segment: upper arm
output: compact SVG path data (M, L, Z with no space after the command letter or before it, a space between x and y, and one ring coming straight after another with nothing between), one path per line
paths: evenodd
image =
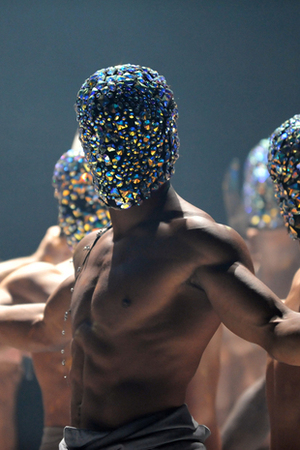
M282 319L287 309L275 294L259 280L255 276L250 270L238 261L229 266L209 267L203 269L201 277L202 281L202 285L211 304L223 323L233 332L246 340L257 343L265 348L269 348L269 341L272 337L272 331L277 319Z
M39 262L30 264L15 271L3 280L0 286L1 289L6 291L10 295L11 303L15 304L26 303L39 303L46 302L49 296L65 277L51 264L43 262Z
M206 236L205 242L201 241L204 254L195 275L198 284L205 292L208 299L221 320L232 332L249 341L257 343L269 351L272 351L275 336L274 331L277 319L281 320L288 310L275 294L254 275L252 262L245 243L237 233L227 227L216 225Z

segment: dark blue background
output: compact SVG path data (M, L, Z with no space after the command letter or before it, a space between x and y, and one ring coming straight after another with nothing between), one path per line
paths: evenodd
M226 218L221 195L221 184L224 170L233 156L239 156L243 162L251 147L268 135L285 120L299 112L300 84L300 2L288 0L211 1L191 0L38 0L34 1L2 0L0 8L0 81L1 85L0 126L1 131L0 224L0 258L4 259L28 254L34 251L48 226L57 223L57 206L52 193L51 178L55 162L71 145L76 127L74 105L76 94L83 81L96 70L106 66L129 62L149 66L163 74L174 90L180 111L179 130L181 142L181 156L177 164L173 184L180 195L208 212L218 221L225 222Z

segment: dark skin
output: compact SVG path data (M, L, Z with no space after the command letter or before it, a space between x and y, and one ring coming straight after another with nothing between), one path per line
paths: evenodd
M78 275L71 302L71 320L67 324L72 326L72 366L70 376L72 396L71 409L71 426L93 430L106 430L116 428L141 416L181 405L185 401L186 389L196 370L205 348L221 322L241 337L263 346L268 352L281 361L300 365L300 315L290 310L261 282L254 276L251 260L245 244L238 234L228 227L218 224L207 214L181 199L172 188L165 184L140 206L135 206L126 211L110 209L113 227L97 241L79 272L87 253L83 248L94 243L96 233L91 233L78 244L74 256L75 271ZM70 337L62 316L62 301L73 282L69 279L49 298L44 313L34 319L22 316L22 326L16 326L23 334L27 326L30 330L30 339L35 341L34 352L44 348L59 349ZM0 339L5 341L5 329L0 328ZM65 326L66 333L63 337L60 332Z
M10 341L19 348L31 348L34 344L34 335L24 325L29 323L30 314L33 322L37 320L39 315L44 313L44 305L29 305L24 303L33 298L39 301L43 301L43 296L53 285L62 275L56 267L50 268L48 264L40 263L22 269L17 271L7 279L5 286L6 294L0 289L0 299L4 297L7 301L9 295L13 295L23 305L10 307L0 307L0 330L6 331L6 342ZM206 441L206 448L213 450L221 449L221 441L216 419L215 402L219 370L219 352L222 334L219 328L206 348L196 373L187 390L186 401L193 416L198 422L207 424L212 433ZM60 350L53 352L35 352L31 354L36 374L42 391L44 408L44 420L45 426L62 426L69 423L69 412L70 396L68 380L64 378L70 367L71 360L68 356L68 344L63 355ZM64 310L69 308L71 297L71 290L66 290L65 305L61 308L60 317L64 315ZM17 325L18 331L19 343L15 336L15 329ZM66 358L66 368L61 365L63 358ZM35 328L34 322L32 328L33 332ZM61 335L61 329L57 332Z
M49 295L59 283L66 272L74 266L67 262L56 266L44 263L31 264L16 271L0 285L0 300L9 303L16 302L25 306L12 308L8 317L9 310L0 307L0 329L11 329L11 341L16 344L14 336L14 316L16 321L24 316L25 309L27 314L31 311L34 317L36 311L25 304L30 301L45 302ZM221 448L220 436L217 424L215 406L215 398L217 387L219 368L219 352L221 340L221 329L219 329L206 348L200 365L188 389L186 401L192 414L199 423L205 423L210 429L212 434L206 441L207 449L216 450ZM70 367L70 359L67 352L68 345L62 357L61 350L53 352L33 352L32 357L35 370L42 391L44 408L44 426L62 426L69 423L69 409L70 399L69 384L64 378ZM30 335L27 329L20 341L24 349L24 339L27 343ZM69 309L70 299L71 294L69 289L66 293L67 299L65 309ZM66 357L67 367L62 366L62 358ZM38 312L44 313L44 306L40 304ZM65 312L62 308L60 313L62 317ZM61 335L61 329L57 332ZM18 332L20 336L20 327Z
M279 331L286 335L287 328L298 327L298 317L282 320L284 306L274 294L254 277L252 265L246 246L237 234L226 227L217 224L206 214L181 199L171 187L168 191L165 187L141 206L131 208L127 211L111 210L113 228L102 237L91 252L77 280L72 300L73 342L72 346L73 362L71 373L72 387L72 426L94 430L115 428L140 416L180 405L184 402L187 385L194 374L204 350L222 320L230 328L244 338L258 343L268 350L283 358L287 348L294 346L294 338L285 337L279 346L277 335ZM94 236L89 236L78 246L74 259L76 270L82 263L82 247L93 242ZM295 351L290 351L290 361L299 362Z
M219 327L215 334L209 343L202 356L200 364L193 378L189 384L187 390L185 400L188 406L190 412L196 421L201 424L205 424L210 430L211 434L205 441L205 446L207 450L221 450L222 446L220 432L218 424L216 406L216 399L220 370L220 349L222 341L222 327Z

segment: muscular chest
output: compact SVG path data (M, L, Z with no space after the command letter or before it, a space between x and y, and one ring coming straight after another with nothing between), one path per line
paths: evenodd
M104 327L108 326L118 328L130 323L130 327L135 320L140 322L144 320L150 321L159 315L170 314L172 309L176 309L185 289L185 283L192 271L193 264L183 263L183 259L180 253L168 239L153 240L136 238L111 245L105 248L100 245L91 252L86 263L82 268L76 284L72 302L73 319L78 323L83 320L90 321Z

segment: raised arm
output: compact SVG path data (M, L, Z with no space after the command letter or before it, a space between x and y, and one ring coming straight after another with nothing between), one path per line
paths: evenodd
M33 255L29 255L31 256L27 256L16 258L15 258L5 261L0 262L0 282L2 281L9 275L14 271L20 268L21 267L32 263L35 262L35 256Z
M266 286L254 276L251 260L248 251L244 242L236 232L228 227L212 223L207 226L205 230L194 231L196 244L199 250L200 260L199 266L195 274L195 283L204 290L211 304L223 323L233 332L246 340L262 346L271 356L280 361L293 365L300 365L300 314L291 310Z
M65 312L69 310L71 298L71 289L74 283L74 279L72 275L61 284L50 297L46 304L33 304L6 306L0 305L0 343L14 347L24 351L34 352L51 351L61 349L71 340L71 319L65 316Z
M8 276L15 271L30 264L44 261L52 264L56 264L71 256L70 251L60 236L60 227L56 225L48 228L36 251L31 255L14 258L0 262L0 283Z
M49 297L59 284L69 275L73 273L73 265L67 262L67 266L68 270L63 271L58 269L59 266L44 262L37 262L35 263L29 264L15 271L4 279L0 284L0 303L3 304L38 303L45 303Z

